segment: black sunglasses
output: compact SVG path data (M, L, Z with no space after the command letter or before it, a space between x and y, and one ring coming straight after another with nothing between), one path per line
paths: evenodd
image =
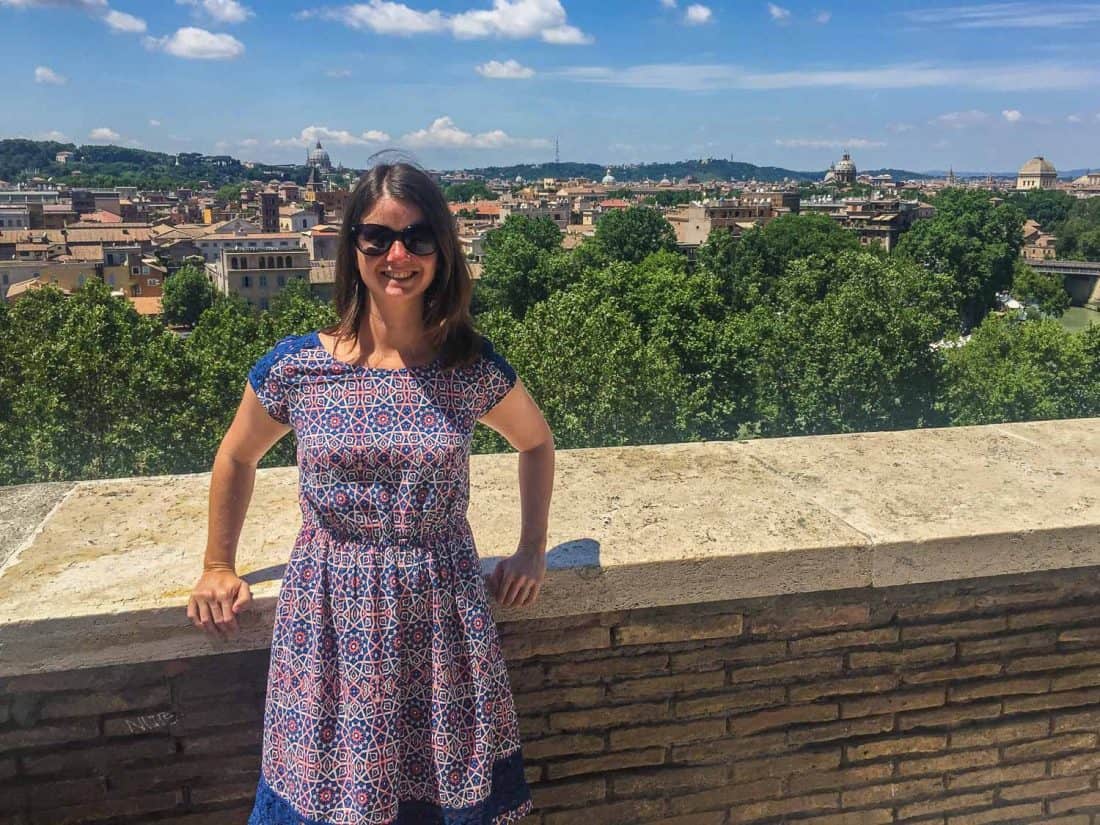
M364 223L358 225L353 236L358 249L366 256L380 256L387 253L395 240L400 239L406 250L413 255L424 256L433 254L437 249L436 237L430 225L423 223L413 224L401 230L394 230L382 224Z

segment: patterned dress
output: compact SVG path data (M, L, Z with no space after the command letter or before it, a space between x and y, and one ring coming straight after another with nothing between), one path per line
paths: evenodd
M286 567L276 609L266 696L261 773L249 825L507 825L531 810L512 695L468 518L468 453L475 423L515 385L515 371L486 339L475 363L446 372L438 363L391 370L346 364L326 352L316 332L282 339L253 366L247 378L265 409L275 419L293 427L298 441L299 499L303 522Z

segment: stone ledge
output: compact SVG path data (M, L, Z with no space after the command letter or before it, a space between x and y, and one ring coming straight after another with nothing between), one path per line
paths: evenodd
M1100 565L1100 418L1001 425L759 440L559 451L548 544L550 569L539 603L529 610L495 609L498 620L516 620L843 589L885 587ZM296 467L260 471L239 544L238 567L252 587L254 606L241 617L242 634L228 642L212 640L189 624L184 608L199 573L205 544L209 473L0 488L0 676L180 658L268 646L282 571L300 525ZM520 521L515 454L471 457L471 520L486 572L515 546Z

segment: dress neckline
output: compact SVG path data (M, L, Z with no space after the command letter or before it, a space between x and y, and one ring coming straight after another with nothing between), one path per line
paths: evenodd
M392 373L419 372L434 367L439 361L441 356L437 354L431 361L421 365L409 365L395 368L375 367L350 363L337 358L334 354L329 352L320 339L319 330L315 330L311 333L312 341L325 355L329 361L339 364L349 369L369 372Z

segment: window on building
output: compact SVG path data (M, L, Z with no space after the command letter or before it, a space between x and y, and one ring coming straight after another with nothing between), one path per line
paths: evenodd
M288 242L286 241L281 241L279 245L282 247L286 247L288 246Z
M258 275L259 283L259 287L267 287L267 275Z
M230 257L230 268L236 270L234 269L238 269L238 260L236 256Z
M266 268L265 260L264 256L260 256L259 259L259 268L262 269Z
M243 275L241 281L242 287L247 288L251 288L251 278L247 275Z
M109 275L109 281L108 281L111 286L115 286L115 276L116 275L113 274Z
M269 307L269 302L268 298L264 297L265 298L261 298L259 303L262 310L267 310Z
M86 276L82 274L78 278L78 286L84 284Z
M267 256L267 262L268 268L274 269L275 265L274 256Z
M160 285L160 278L150 278L146 281L148 285L153 286Z
M277 276L277 287L281 287L285 286L285 276L281 274Z

